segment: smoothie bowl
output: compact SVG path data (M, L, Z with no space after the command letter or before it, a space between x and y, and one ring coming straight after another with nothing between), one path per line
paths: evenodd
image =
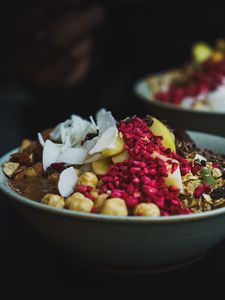
M182 66L176 69L159 74L150 76L146 80L146 86L150 89L152 93L151 97L156 101L182 109L207 112L208 111L218 113L225 112L225 53L225 40L219 39L213 47L203 42L196 43L192 48L192 56L190 60Z
M116 122L111 113L103 109L97 113L96 119L85 120L75 115L55 128L38 134L38 139L34 141L24 140L20 148L10 152L1 158L0 188L15 204L28 223L63 252L73 257L74 260L101 267L140 270L182 263L199 256L221 241L225 236L225 157L221 154L225 152L225 139L210 135L194 132L187 132L170 128L159 120L151 116L140 118L135 116Z
M225 104L225 41L220 39L215 44L213 47L203 42L199 42L194 45L191 50L192 54L190 59L182 65L170 70L163 70L145 77L136 83L134 89L135 94L141 99L145 101L146 108L162 118L167 120L175 126L181 126L184 128L225 136L224 124Z

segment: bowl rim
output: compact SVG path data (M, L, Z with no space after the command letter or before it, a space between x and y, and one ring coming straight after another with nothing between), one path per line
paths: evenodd
M167 103L161 102L163 101L158 101L154 100L151 96L152 95L151 90L148 86L146 82L150 77L158 75L165 72L161 72L159 73L151 74L142 78L135 82L134 87L133 85L133 90L136 95L146 102L151 104L155 106L157 106L171 110L181 111L189 113L199 114L210 115L218 115L222 116L225 115L225 112L218 110L191 109L190 108L180 107L173 104ZM147 88L149 93L148 97L143 91L143 90L147 91Z
M97 222L127 223L132 224L139 224L148 223L152 224L163 223L190 222L209 219L223 215L225 216L225 207L210 211L206 212L195 213L186 215L165 216L153 217L127 216L114 216L97 214L93 214L82 212L73 211L64 209L55 208L28 198L23 196L19 194L10 187L7 182L8 178L4 174L1 167L4 162L7 162L11 154L15 153L20 148L16 148L3 155L0 159L0 191L7 196L15 200L24 205L35 209L42 210L43 212L52 214L64 217L81 219L86 221ZM217 137L225 141L225 138L218 136L210 134L203 133L195 131L189 131L189 132L211 136Z

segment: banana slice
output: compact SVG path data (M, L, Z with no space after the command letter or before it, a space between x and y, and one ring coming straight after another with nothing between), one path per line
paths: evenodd
M171 186L172 185L176 187L180 190L181 193L183 193L183 186L181 174L179 166L178 165L177 169L175 169L177 170L172 173L171 171L169 172L168 177L165 178L165 183L167 186Z
M122 162L129 159L129 155L127 151L124 150L124 151L120 153L115 156L112 157L112 160L114 164L121 162Z
M152 125L149 127L153 133L155 135L162 136L163 138L162 142L163 146L164 146L171 149L171 150L175 152L176 150L175 143L175 139L173 133L160 121L154 117L152 118L153 122Z
M172 162L174 162L178 164L178 165L177 169L173 172L172 173L172 169L171 165L167 164L168 175L165 179L165 183L167 186L171 186L172 185L176 187L180 190L181 193L183 193L183 184L180 169L178 161L174 159L172 159ZM171 160L171 159L167 157L156 152L153 152L152 157L156 158L157 157L158 157L164 161L167 162L165 161Z
M109 167L112 163L111 159L109 158L105 158L92 162L92 170L95 174L104 175L108 173Z
M108 148L105 149L101 152L104 157L110 157L116 155L124 150L124 141L120 134L119 133L115 141L113 146L109 148Z
M199 42L194 45L192 49L192 53L194 58L197 63L202 63L208 59L212 54L212 50L208 44L201 42Z

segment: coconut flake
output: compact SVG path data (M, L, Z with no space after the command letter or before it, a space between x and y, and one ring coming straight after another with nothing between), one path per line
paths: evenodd
M113 147L118 134L118 131L116 126L116 122L111 113L102 108L97 114L96 117L97 125L92 117L90 117L90 122L76 115L72 115L71 118L57 125L50 135L51 139L59 141L63 144L56 144L47 139L46 143L40 133L38 136L40 142L44 148L43 153L43 166L45 171L53 162L62 162L68 164L75 164L80 165L93 162L94 161L101 158L100 152L105 149ZM87 134L91 133L98 133L98 135L82 144ZM92 155L97 153L99 155Z
M203 161L207 161L207 159L201 155L197 153L194 158L194 161L199 161L199 162Z
M54 140L56 140L56 141L61 139L61 127L65 125L64 124L69 120L67 120L63 123L59 123L53 130L50 134L50 138Z
M68 136L66 136L65 142L62 146L62 151L60 152L66 151L64 150L68 150L66 149L73 147L71 146L70 137Z
M107 109L103 108L99 110L96 114L96 119L98 123L99 121L107 111L105 110Z
M69 136L70 134L71 140L71 144L74 145L80 144L81 142L88 133L93 130L89 121L85 120L80 117L76 115L72 115L71 118L72 122L71 126L68 131Z
M66 138L69 136L72 146L76 146L81 144L81 142L84 138L89 132L96 132L97 128L96 129L96 124L93 122L88 121L76 115L72 115L71 118L62 123L58 124L52 132L50 136L52 139L60 141L63 143L65 143Z
M90 115L90 120L93 127L93 130L94 128L97 132L98 128L98 127L95 121L94 122L94 118L91 116Z
M45 172L49 166L53 163L57 162L57 158L59 157L61 150L62 145L53 143L52 141L48 140L47 139L44 145L43 154L43 167Z
M100 136L107 130L112 127L116 128L116 122L110 111L106 111L105 109L102 109L97 113L96 118L99 131L99 136Z
M83 164L87 156L87 152L86 149L76 147L78 148L69 148L64 151L58 158L58 161L69 164L74 164L79 165Z
M67 197L71 195L73 192L76 185L77 181L78 178L75 169L72 167L70 167L66 169L60 174L58 185L58 189L60 193L63 197Z
M88 152L94 147L99 139L99 138L97 135L96 137L92 138L94 139L88 140L83 144L83 146L87 151Z
M117 128L113 127L110 127L100 136L96 144L95 145L89 152L90 155L100 152L109 147L114 143L118 135L118 131Z
M99 153L97 153L93 155L88 157L87 158L84 163L87 164L93 162L97 160L103 159L103 155Z
M62 143L65 143L67 138L67 132L64 125L62 123L60 126L60 135Z
M42 146L43 148L45 144L45 142L43 138L41 133L38 133L38 138L39 142Z

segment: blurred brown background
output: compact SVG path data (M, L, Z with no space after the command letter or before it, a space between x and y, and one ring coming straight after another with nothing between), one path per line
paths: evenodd
M224 25L225 21L221 2L171 1L120 0L116 1L91 1L67 0L45 1L9 0L0 3L1 26L0 69L0 132L2 139L0 150L0 155L16 146L24 136L34 138L37 131L54 125L68 117L72 113L80 114L87 117L103 106L113 111L117 118L133 114L155 113L147 110L145 104L133 95L133 86L136 80L147 74L170 68L181 64L189 59L191 46L195 41L202 40L213 42L219 37L224 37Z

